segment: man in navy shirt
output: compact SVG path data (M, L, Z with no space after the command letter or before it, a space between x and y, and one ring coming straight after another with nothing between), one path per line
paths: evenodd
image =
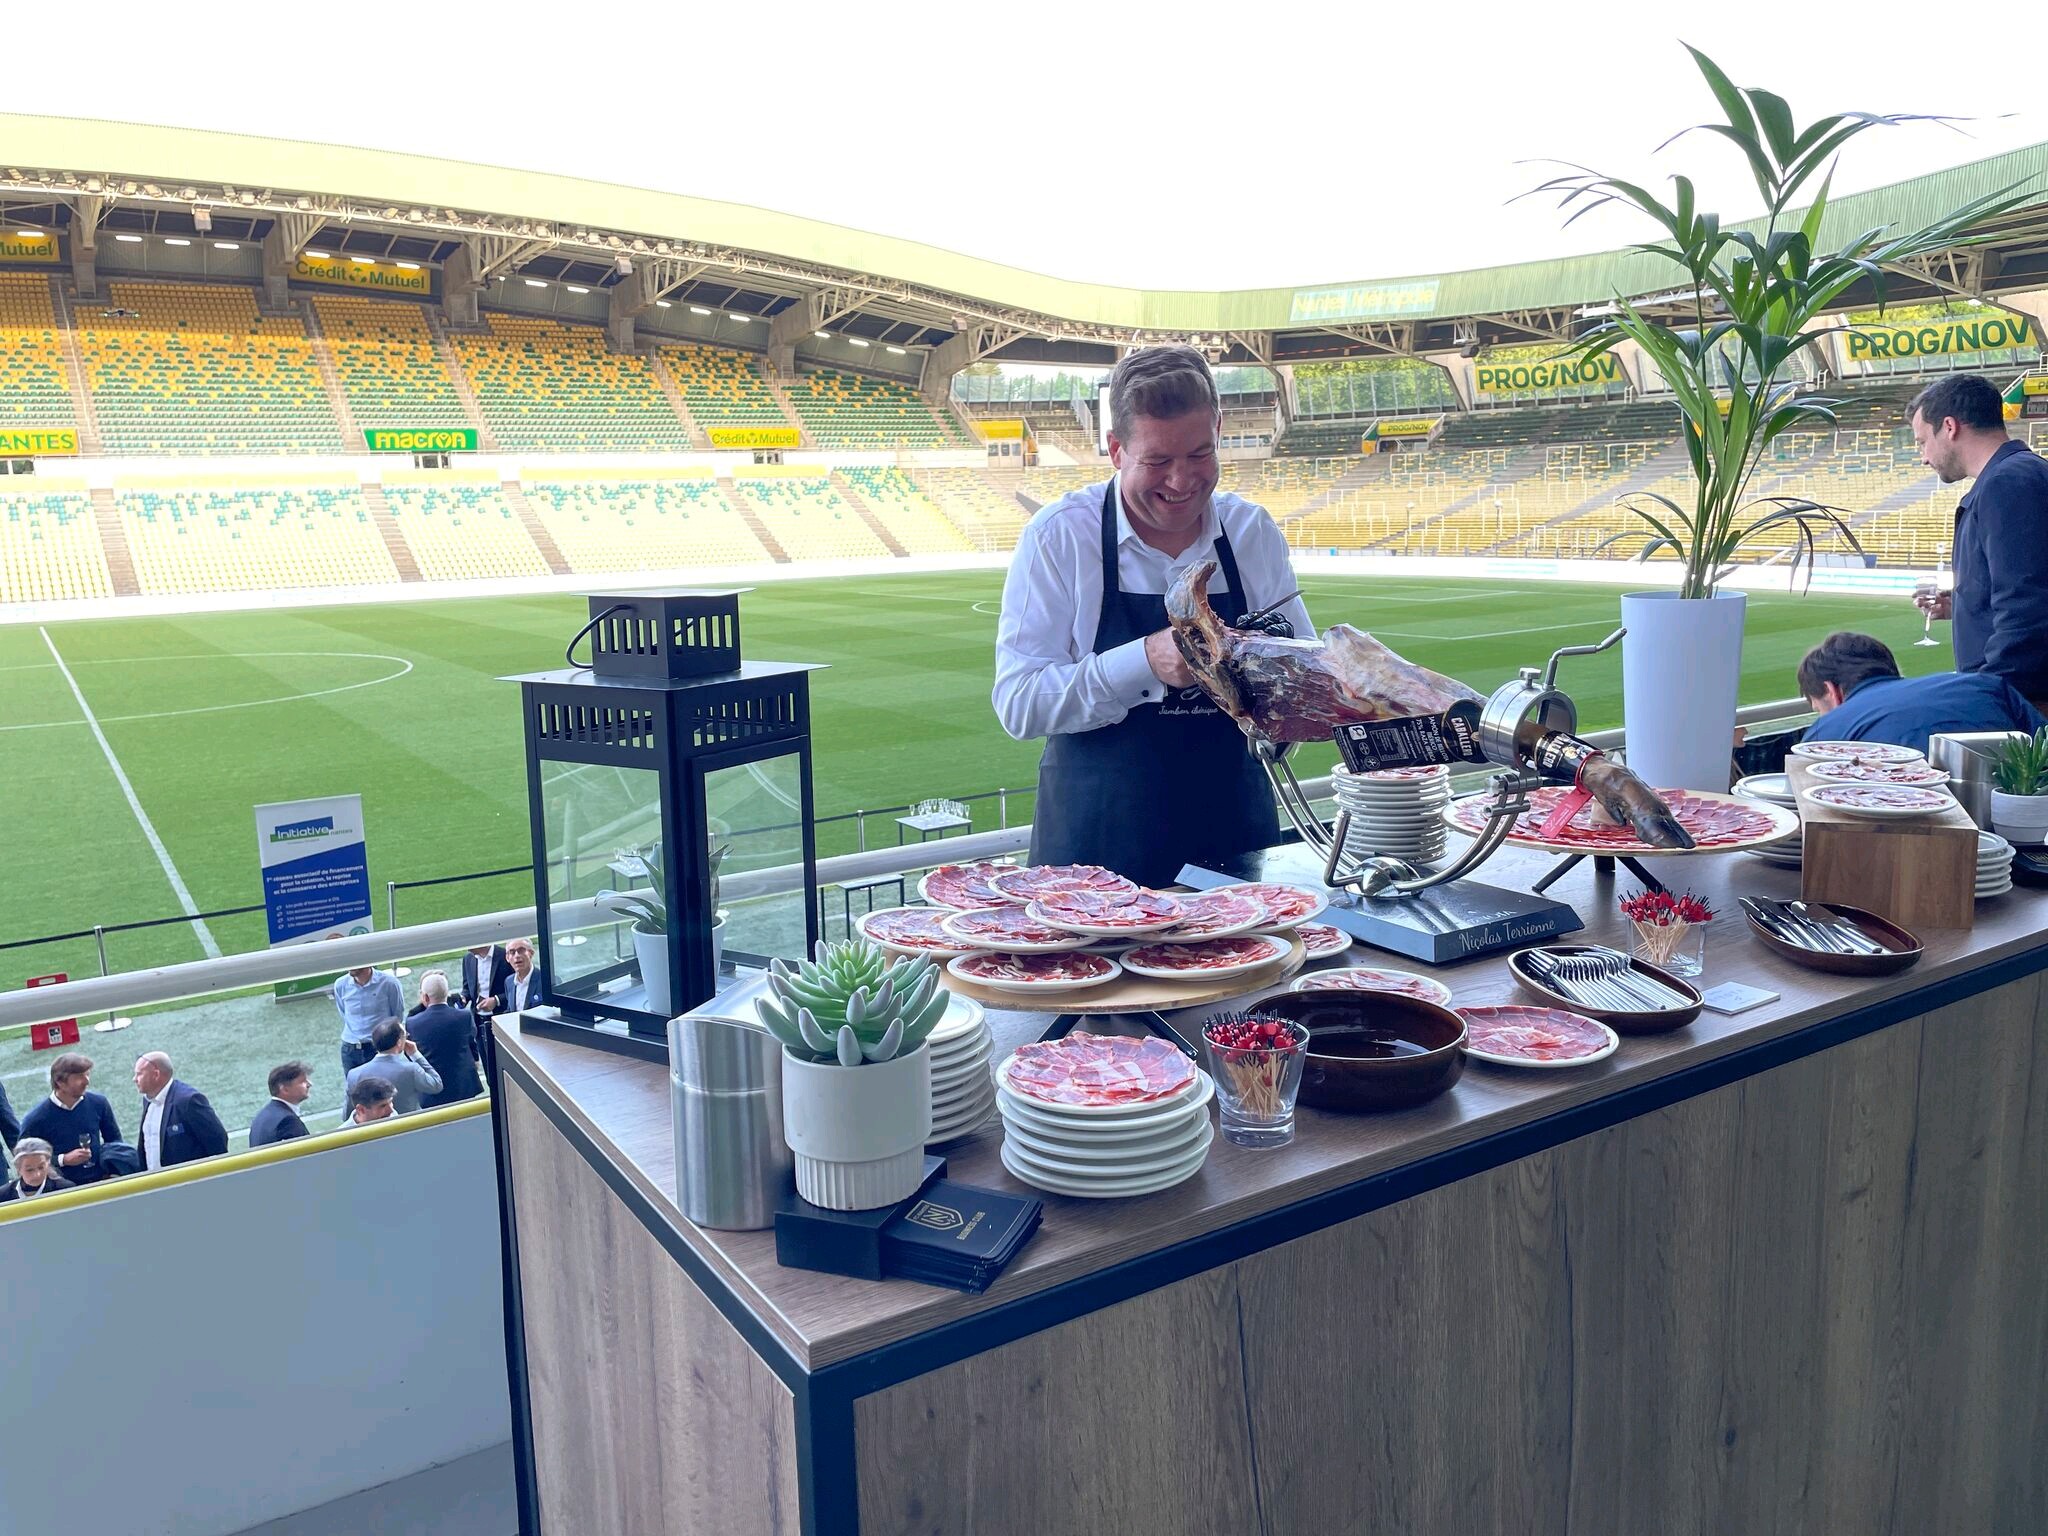
M1798 689L1821 718L1804 734L1807 740L1871 741L1902 745L1926 752L1931 734L2007 730L2033 731L2043 725L2043 717L2003 679L1989 672L1946 672L1908 679L1901 676L1892 652L1877 638L1856 632L1836 632L1810 651L1798 666Z
M30 1108L23 1118L22 1133L48 1141L54 1149L58 1174L75 1184L95 1181L104 1175L99 1158L105 1144L123 1140L109 1100L88 1088L94 1062L83 1054L66 1052L50 1064L51 1095Z
M1958 507L1953 553L1954 591L1917 600L1933 617L1954 619L1953 648L1959 673L1996 673L2039 708L2048 702L2048 461L2007 435L1999 392L1981 377L1953 374L1926 388L1911 403L1911 425L1924 462L1947 484L1973 477L1975 482Z

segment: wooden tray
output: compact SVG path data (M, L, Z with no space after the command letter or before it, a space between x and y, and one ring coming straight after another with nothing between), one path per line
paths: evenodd
M1038 996L1011 992L965 980L948 973L941 982L947 989L973 999L989 1009L1031 1013L1097 1015L1167 1011L1215 1003L1271 988L1293 976L1305 963L1307 952L1299 939L1288 934L1289 952L1281 958L1239 975L1207 981L1174 981L1124 974L1099 986Z
M1773 831L1755 838L1688 849L1660 848L1637 842L1599 847L1576 842L1540 840L1510 832L1505 842L1513 846L1554 853L1617 858L1686 857L1732 853L1767 845L1796 832L1800 825L1799 813L1758 799L1700 791L1688 791L1692 797L1704 801L1731 803L1746 810L1766 812L1774 819ZM1441 813L1448 829L1468 838L1479 836L1452 816L1456 807L1473 796L1461 796L1447 804Z
M1818 784L1805 760L1788 759L1787 777L1800 800L1804 828L1801 893L1806 900L1830 904L1848 902L1908 929L1970 927L1974 924L1978 828L1959 803L1931 816L1898 820L1862 817L1804 800L1803 791Z

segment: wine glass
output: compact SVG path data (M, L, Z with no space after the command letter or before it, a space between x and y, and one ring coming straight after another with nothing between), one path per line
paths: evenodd
M1913 642L1915 647L1932 647L1940 644L1931 635L1933 614L1926 605L1942 591L1943 579L1948 570L1948 546L1942 545L1937 547L1937 568L1933 574L1922 578L1915 583L1915 599L1923 604L1923 636Z

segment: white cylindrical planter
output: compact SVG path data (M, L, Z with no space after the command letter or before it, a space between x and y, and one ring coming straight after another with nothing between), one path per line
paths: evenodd
M822 1064L785 1052L782 1079L784 1134L794 1155L797 1190L806 1201L833 1210L866 1210L894 1204L915 1193L922 1178L924 1147L933 1126L929 1049L921 1044L915 1052L886 1061L849 1068L836 1064Z
M646 933L635 927L632 937L645 995L643 1006L647 1011L668 1015L671 1010L671 994L666 933Z
M1993 789L1991 797L1993 830L2012 843L2030 845L2048 841L2048 795L2015 795Z
M1747 595L1737 591L1703 599L1684 599L1669 591L1623 594L1620 611L1627 633L1623 646L1625 756L1628 766L1651 787L1726 792L1730 785Z

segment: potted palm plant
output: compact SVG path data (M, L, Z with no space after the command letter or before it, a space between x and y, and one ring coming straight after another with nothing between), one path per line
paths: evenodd
M1888 270L1920 255L1975 244L1971 231L2026 200L2011 187L1984 194L1907 233L1880 227L1856 231L1830 212L1828 188L1838 151L1864 131L1932 118L1852 112L1828 115L1800 127L1784 99L1764 89L1736 87L1707 54L1688 49L1725 118L1684 132L1709 132L1733 144L1748 164L1765 211L1749 224L1729 225L1697 207L1693 180L1674 174L1668 200L1635 183L1577 165L1533 190L1556 195L1573 218L1615 204L1653 220L1663 238L1635 247L1675 267L1672 281L1652 278L1635 292L1656 291L1656 301L1615 296L1612 315L1569 346L1566 354L1587 362L1630 342L1653 364L1681 411L1693 486L1687 498L1641 495L1624 501L1645 526L1623 537L1641 544L1641 559L1669 549L1681 564L1677 590L1624 595L1624 706L1629 764L1651 784L1723 791L1728 785L1746 597L1721 588L1742 551L1768 532L1796 534L1792 576L1803 561L1810 577L1816 532L1848 531L1841 510L1799 497L1750 495L1751 478L1773 441L1792 428L1833 427L1836 400L1803 392L1802 380L1784 377L1799 353L1844 327L1827 319L1865 279L1882 309Z
M2030 735L2016 735L2004 743L1993 762L1992 818L1994 831L2016 844L2039 844L2048 839L2048 726Z

